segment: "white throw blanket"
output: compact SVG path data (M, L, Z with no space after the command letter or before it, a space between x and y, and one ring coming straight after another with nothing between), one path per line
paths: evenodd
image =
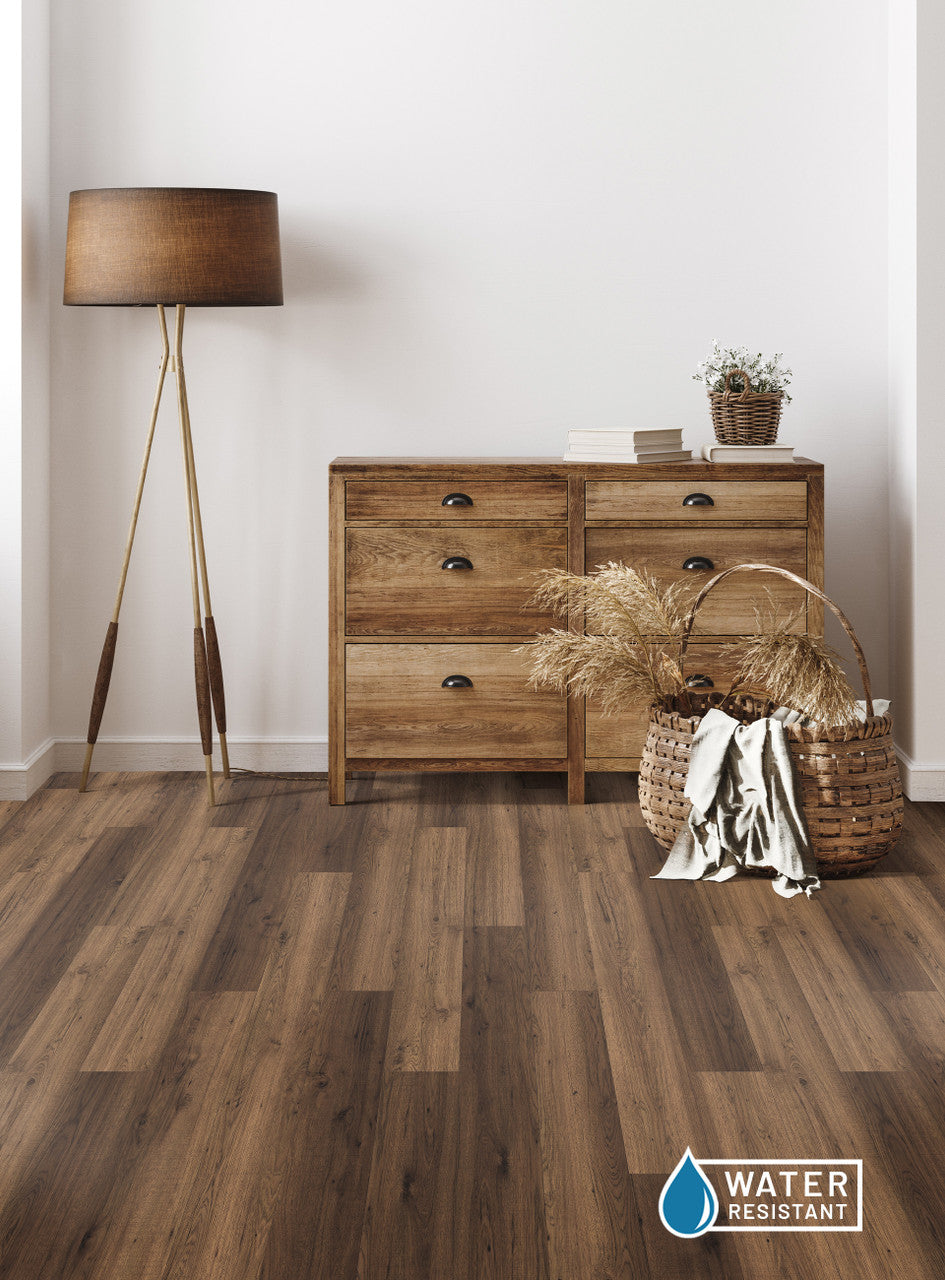
M745 725L714 707L703 716L693 742L685 793L693 807L686 827L681 831L660 872L652 878L727 880L736 874L739 866L775 868L777 874L772 886L781 896L790 897L802 892L809 896L820 884L801 808L795 793L791 758L783 724L773 716Z

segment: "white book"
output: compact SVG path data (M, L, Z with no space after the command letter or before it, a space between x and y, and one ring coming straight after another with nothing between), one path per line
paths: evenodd
M588 454L610 456L618 454L631 458L638 456L643 456L658 452L672 451L682 447L682 439L670 441L644 444L587 445L578 441L569 441L569 448Z
M661 452L679 448L683 448L681 436L680 439L666 442L648 443L644 444L640 443L636 444L633 451L638 455L643 455L655 452Z
M759 446L739 445L731 445L715 442L703 445L702 455L705 460L712 462L793 462L794 452L793 446L779 445L763 445Z
M609 456L616 455L631 457L635 457L638 451L633 445L588 446L576 441L568 441L568 450L574 450L591 455ZM677 442L654 446L657 451L678 447Z
M692 451L687 449L679 449L641 455L629 454L615 451L610 455L573 450L569 450L563 457L563 461L610 463L633 465L675 461L685 461L691 459Z
M611 429L575 429L568 432L569 444L579 444L583 446L599 445L607 447L626 444L642 444L675 443L682 440L682 429L649 429L637 430L618 428Z

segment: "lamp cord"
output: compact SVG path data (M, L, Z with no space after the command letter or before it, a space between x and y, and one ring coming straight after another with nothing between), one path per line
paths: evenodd
M292 782L303 781L327 781L327 773L282 773L263 771L231 766L230 772L231 780L234 776L261 778Z

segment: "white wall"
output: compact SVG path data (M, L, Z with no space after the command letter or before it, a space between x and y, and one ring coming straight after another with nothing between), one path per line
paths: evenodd
M7 304L0 318L0 702L0 799L23 799L48 776L51 758L49 687L49 145L49 15L45 3L4 5L0 19L0 164L6 196L0 214L0 281Z
M788 8L736 0L628 4L623 0L419 0L249 4L247 0L130 5L121 0L52 0L53 296L58 292L68 190L101 185L246 185L280 192L287 304L283 310L195 311L188 316L187 366L214 602L226 673L231 737L258 740L323 739L326 732L326 463L340 454L559 454L569 426L684 424L690 445L710 438L706 398L689 376L713 337L785 352L797 376L781 437L827 465L827 584L859 629L879 693L887 688L887 373L886 0L798 0ZM53 306L53 695L56 736L82 738L97 658L112 602L159 353L154 313ZM130 578L103 739L194 737L186 526L172 404L162 420Z
M943 746L942 639L945 629L945 599L942 551L945 541L945 405L942 398L942 353L945 348L945 261L942 254L942 229L945 224L945 175L940 164L945 135L945 87L941 72L941 52L945 45L945 13L937 0L890 0L890 451L892 624L898 745L902 751L906 791L914 799L945 800L945 750Z
M50 268L49 219L50 195L50 48L48 3L23 3L24 92L23 97L22 321L22 417L23 659L23 758L30 762L49 748L51 724L50 691Z
M19 310L11 307L0 332L0 549L0 763L17 766L22 758L22 693L21 689L22 547L22 382ZM0 11L0 160L4 179L15 192L20 190L22 162L22 112L21 19L19 6L10 6ZM0 288L7 299L17 298L21 291L21 222L16 200L0 203Z

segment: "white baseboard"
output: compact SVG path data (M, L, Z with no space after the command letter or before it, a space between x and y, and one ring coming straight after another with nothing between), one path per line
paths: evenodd
M22 801L27 799L46 782L59 766L56 760L57 744L52 738L42 744L21 764L0 765L0 801Z
M115 738L101 738L94 749L93 771L201 771L202 765L199 737L170 740ZM231 766L267 772L325 773L328 766L328 737L264 739L227 736ZM84 739L49 739L34 751L23 763L0 765L0 801L22 801L27 799L56 772L81 770L86 746ZM899 750L903 789L907 799L918 802L945 802L945 766L929 768L914 761ZM215 764L219 767L218 747L215 752Z
M918 764L905 754L897 749L900 762L903 790L905 795L909 800L919 802L945 802L945 765L931 768Z
M138 772L161 771L202 771L203 765L199 737L173 740L100 738L95 748L92 765L93 771L121 771ZM268 772L323 773L327 771L328 753L327 737L267 739L227 736L231 767ZM86 747L85 739L49 739L21 765L0 765L0 800L26 800L56 772L81 770ZM214 754L215 764L220 767L218 744Z

